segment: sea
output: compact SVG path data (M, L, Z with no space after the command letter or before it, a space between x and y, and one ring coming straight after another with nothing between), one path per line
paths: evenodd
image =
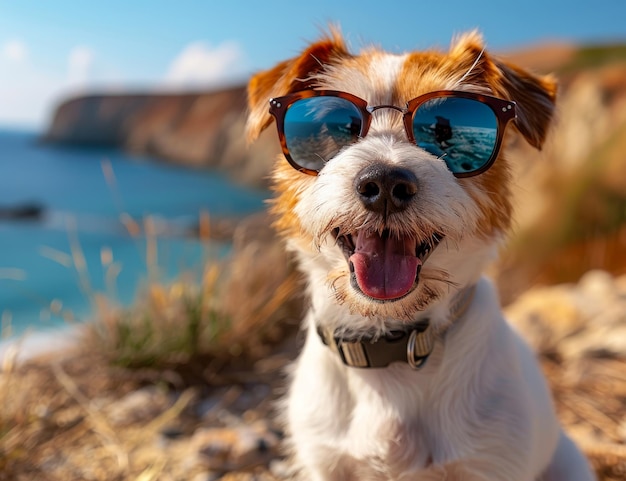
M67 147L42 143L37 132L0 130L0 340L14 339L27 333L44 331L94 319L93 300L96 293L117 305L129 305L147 282L149 274L160 282L170 282L182 275L200 276L205 262L228 255L230 245L202 242L190 233L204 212L213 218L242 216L262 210L269 193L235 184L224 175L213 171L184 168L146 157L131 156L118 149ZM20 219L7 219L7 209L19 206L41 207L41 215ZM148 237L143 233L145 224L152 226Z

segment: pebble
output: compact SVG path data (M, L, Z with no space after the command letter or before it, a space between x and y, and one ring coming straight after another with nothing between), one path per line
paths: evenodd
M150 421L170 406L171 401L168 395L162 390L154 386L150 386L131 392L119 400L109 405L105 408L108 419L113 424L117 426L121 426Z
M591 271L582 277L577 284L568 284L531 289L506 308L505 312L510 322L529 342L538 352L556 352L568 359L602 355L622 358L626 357L626 275L616 278L603 271Z
M201 463L211 470L223 472L245 470L256 466L268 464L272 459L276 457L280 440L277 434L270 429L266 421L261 420L251 424L220 428L200 428L194 434L190 443L193 450L198 456Z

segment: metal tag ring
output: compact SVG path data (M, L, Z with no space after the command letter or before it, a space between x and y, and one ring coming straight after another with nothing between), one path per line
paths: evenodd
M419 333L417 330L413 330L410 335L407 344L407 363L414 369L420 369L423 365L432 351L434 342L432 331L432 329L428 328L424 331Z

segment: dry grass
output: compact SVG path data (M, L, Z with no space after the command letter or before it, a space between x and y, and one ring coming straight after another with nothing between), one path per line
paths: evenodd
M624 419L626 419L626 359L614 356L581 359L575 364L569 364L552 360L544 360L544 369L551 384L560 418L589 458L597 473L600 480L609 481L618 481L626 479L626 452Z
M113 403L138 387L139 382L131 373L111 369L104 358L81 351L71 353L63 359L42 359L13 370L4 370L0 379L2 387L3 416L0 420L0 480L74 480L83 479L106 480L139 479L165 479L157 477L145 478L149 472L164 473L163 469L156 469L157 459L147 464L141 462L144 451L152 448L147 440L180 415L194 397L193 390L184 390L170 408L156 414L151 421L127 426L116 426L107 415L107 398Z
M154 441L164 429L189 423L189 413L203 390L236 364L247 373L243 376L254 376L250 353L246 362L229 351L220 352L214 347L210 357L191 357L188 352L176 355L168 349L149 367L122 368L110 363L119 363L108 345L88 342L62 356L49 356L21 366L5 364L0 375L0 398L3 408L0 418L0 480L55 480L82 479L107 480L153 480L186 479L203 471L196 467L189 468L189 445L164 445ZM543 345L541 351L541 361L553 391L560 418L589 457L601 481L622 481L626 472L626 448L623 431L626 414L626 359L610 355L567 359L557 354L557 346ZM171 401L163 405L147 406L148 415L134 422L118 425L111 415L111 408L128 394L147 385L156 386L155 404L164 396ZM273 353L275 344L253 326L242 324L239 333L242 348L255 342L259 344L249 352L262 356ZM270 375L275 391L282 385L283 378L275 371ZM251 479L249 471L228 479ZM236 339L232 334L224 338L229 346ZM92 330L91 341L102 339ZM191 433L198 425L197 419L188 429ZM285 323L285 319L272 318L270 322ZM296 345L293 336L287 335L288 342ZM195 368L199 376L188 375Z
M626 360L612 356L607 358L582 359L575 363L567 363L545 354L542 359L543 368L551 385L560 419L589 458L601 481L619 481L626 478L626 444L624 444L623 421L626 417Z
M205 362L209 358L220 359L243 355L258 358L265 346L281 339L289 319L295 327L300 311L300 305L295 295L299 285L298 276L278 245L259 246L253 243L241 250L225 265L208 263L200 283L182 279L170 285L151 283L132 307L127 309L112 309L104 301L99 310L98 322L91 324L87 330L85 342L102 353L114 365L135 368L145 367L160 368L176 364L185 365L198 358ZM258 265L265 263L276 268L269 270Z
M231 258L207 263L201 281L183 277L170 284L151 282L130 308L119 308L101 295L92 292L85 279L83 289L88 292L97 311L97 320L81 327L79 341L74 349L21 364L15 363L15 357L6 356L0 374L0 480L70 480L74 479L121 480L182 479L194 473L175 459L166 459L163 447L153 445L160 431L172 422L184 424L189 406L223 372L242 365L248 368L296 329L301 313L298 276L281 246L268 232L268 221L258 220L239 226L234 233L234 252ZM117 426L107 413L121 398L147 385L154 385L175 401L154 407L151 418L125 426ZM72 258L79 277L84 271L80 246L76 241L72 246ZM201 237L210 237L206 220L201 223Z

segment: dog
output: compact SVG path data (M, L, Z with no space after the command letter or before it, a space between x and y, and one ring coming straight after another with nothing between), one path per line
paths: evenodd
M289 449L300 480L418 480L585 481L594 479L586 459L558 424L548 386L533 353L504 320L493 285L482 276L511 225L511 167L503 153L511 136L520 135L535 148L541 148L554 116L557 84L551 76L539 77L488 54L480 33L473 31L456 37L447 52L436 50L393 55L373 46L352 54L338 29L332 29L297 56L252 76L248 86L247 136L251 141L275 121L282 150L273 172L275 224L306 278L310 303L304 324L306 341L291 373L290 387L281 408Z

